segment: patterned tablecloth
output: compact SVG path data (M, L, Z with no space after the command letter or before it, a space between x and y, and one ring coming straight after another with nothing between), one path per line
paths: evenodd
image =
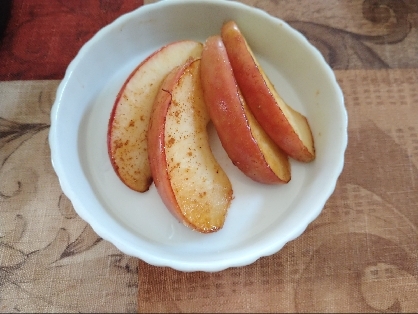
M101 28L122 14L143 5L140 0L32 0L2 1L0 27L7 11L7 4L11 2L11 11L0 45L0 312L320 312L418 312L418 2L414 0L329 0L241 0L283 19L302 32L323 54L333 69L343 90L349 118L349 141L344 169L336 188L321 214L302 235L274 255L262 258L249 266L212 273L197 272L185 273L166 268L152 266L122 253L111 244L101 239L75 212L70 202L62 192L51 165L48 138L51 108L57 87L69 63L83 44Z

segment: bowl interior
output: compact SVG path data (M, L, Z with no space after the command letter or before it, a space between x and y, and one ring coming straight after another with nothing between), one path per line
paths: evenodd
M199 270L212 271L249 264L260 257L274 253L286 243L301 234L310 222L317 217L334 188L338 177L342 169L347 138L347 119L341 91L332 72L318 51L310 45L304 37L284 22L270 16L263 11L230 1L189 1L165 1L145 6L120 18L97 33L82 49L70 65L57 93L57 98L52 110L50 141L53 164L64 192L70 199L79 215L89 223L100 236L110 241L127 254L138 257L154 265L168 266L181 270ZM123 83L132 70L153 51L170 42L183 39L194 39L203 42L208 36L219 34L222 23L231 19L236 21L277 90L292 107L306 115L312 128L317 154L316 160L308 165L292 161L292 180L288 185L274 186L261 185L247 178L232 164L223 149L213 128L209 127L210 138L213 152L231 180L234 190L234 198L224 228L216 233L207 235L191 231L176 220L167 210L160 199L154 185L145 193L135 192L124 186L113 171L107 152L106 139L108 119L117 94Z

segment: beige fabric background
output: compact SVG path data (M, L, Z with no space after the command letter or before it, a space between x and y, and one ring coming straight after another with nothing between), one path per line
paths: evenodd
M49 113L59 81L16 81L0 83L0 237L0 312L7 312L135 312L137 293L137 260L121 253L112 244L101 240L85 222L78 217L69 201L62 192L56 175L51 166L48 141L49 123Z

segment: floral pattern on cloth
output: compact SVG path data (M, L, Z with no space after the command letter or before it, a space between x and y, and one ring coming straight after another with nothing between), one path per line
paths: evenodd
M0 108L0 307L2 312L136 312L137 278L138 263L137 259L124 255L111 244L98 237L91 227L78 216L66 196L62 193L57 177L52 168L48 140L50 108L55 97L55 92L59 81L16 81L0 83L0 94L3 102Z

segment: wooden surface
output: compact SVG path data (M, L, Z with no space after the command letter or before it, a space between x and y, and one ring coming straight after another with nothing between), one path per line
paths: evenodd
M289 243L278 253L260 259L251 265L213 273L184 273L167 268L155 267L121 253L111 244L99 238L85 222L79 218L61 190L56 176L51 167L49 146L47 141L50 122L49 113L58 85L67 65L79 49L96 31L122 14L142 5L142 0L106 1L14 0L12 12L0 49L0 312L326 312L418 312L418 2L411 0L346 0L248 0L242 1L283 19L302 32L323 54L332 67L343 90L349 118L349 139L344 169L336 188L321 214L300 237Z

